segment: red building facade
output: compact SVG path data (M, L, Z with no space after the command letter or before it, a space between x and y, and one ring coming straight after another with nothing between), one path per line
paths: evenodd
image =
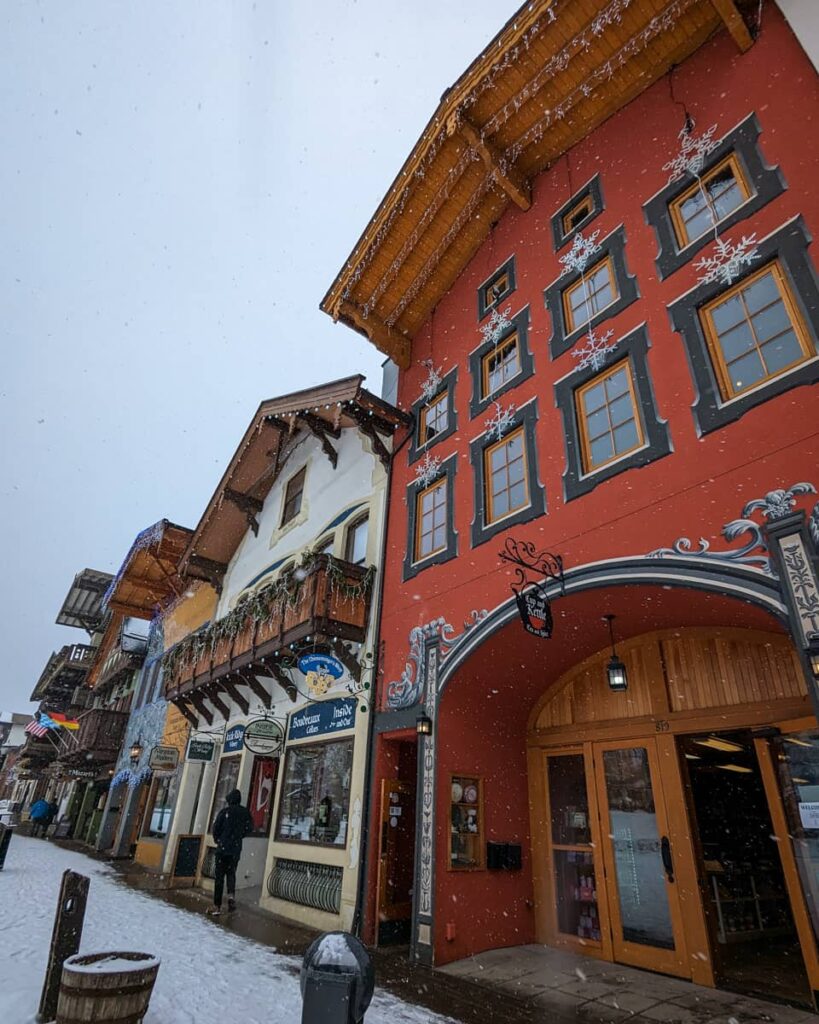
M819 793L819 749L811 669L819 635L815 569L819 304L816 264L818 142L809 127L819 111L817 75L775 3L764 4L762 25L696 22L703 4L655 4L668 21L621 65L617 57L639 34L627 5L602 28L593 19L617 5L590 2L573 12L536 4L539 36L559 57L586 31L610 46L599 62L571 63L545 86L509 39L513 21L450 92L419 145L437 131L460 132L495 175L505 205L459 255L446 234L441 267L448 284L413 328L402 328L400 311L427 287L422 274L437 251L424 238L450 206L460 233L472 232L469 194L418 189L413 214L388 197L324 304L399 362L398 403L416 414L413 435L394 458L387 544L364 919L368 939L409 938L415 958L442 963L497 946L543 942L712 984L739 985L738 956L775 955L774 967L798 963L787 982L807 1005L819 987L817 841L808 806ZM534 174L525 164L526 145L504 142L478 101L453 101L490 79L501 93L498 66L515 71L554 136L561 97L584 93L567 114L576 138ZM399 284L397 243L381 271L405 291L388 317L363 301L361 267L411 215L422 217L414 282ZM671 35L680 29L691 38L682 60ZM647 52L658 58L649 72L633 66ZM602 115L609 87L620 99Z

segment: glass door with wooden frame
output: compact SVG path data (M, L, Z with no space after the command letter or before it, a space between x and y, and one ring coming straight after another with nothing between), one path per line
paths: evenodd
M599 843L595 843L596 820L593 777L589 779L589 767L582 749L551 753L546 756L547 817L549 822L548 843L553 894L551 902L554 928L558 941L589 948L603 948L607 933L607 921L601 921L602 894L599 890L603 867L597 863L599 856Z
M682 915L674 871L674 862L655 740L646 739L594 744L595 777L603 841L603 859L605 864L608 913L610 918L614 959L622 963L690 978L690 968L686 962Z
M414 860L415 798L414 787L408 783L394 779L383 779L382 783L380 807L380 844L378 870L378 922L409 921L411 914Z

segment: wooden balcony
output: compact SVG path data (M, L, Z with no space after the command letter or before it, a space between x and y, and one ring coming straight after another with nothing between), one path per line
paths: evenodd
M78 719L80 725L79 729L72 733L61 729L61 743L60 762L65 765L89 765L107 763L116 760L123 741L129 716L127 712L114 711L103 708L96 708L83 712Z
M273 599L269 616L260 618L249 609L243 614L241 605L224 619L218 620L193 636L182 650L165 662L165 691L167 698L176 701L193 691L204 690L209 697L223 689L235 697L235 685L249 685L262 700L261 687L254 686L254 674L273 676L284 684L285 678L276 670L282 654L292 655L309 638L310 648L324 646L335 651L354 676L359 674L359 665L341 645L341 641L361 643L365 640L370 607L373 570L318 554L302 581L295 584L286 599Z
M47 696L62 697L68 695L82 683L85 675L92 664L96 653L96 648L83 644L64 645L59 652L54 652L50 657L43 671L32 695L32 700L40 700Z

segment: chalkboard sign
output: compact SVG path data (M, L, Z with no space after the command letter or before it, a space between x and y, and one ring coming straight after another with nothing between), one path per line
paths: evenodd
M178 835L171 882L172 886L178 880L194 883L197 872L203 836L199 835Z

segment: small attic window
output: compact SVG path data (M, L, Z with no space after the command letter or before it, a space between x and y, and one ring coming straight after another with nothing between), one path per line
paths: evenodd
M281 525L284 526L297 516L301 509L306 472L306 467L303 467L289 479L285 491L284 504Z
M516 286L514 257L511 257L484 282L478 288L478 319L482 319L503 300L515 290Z

